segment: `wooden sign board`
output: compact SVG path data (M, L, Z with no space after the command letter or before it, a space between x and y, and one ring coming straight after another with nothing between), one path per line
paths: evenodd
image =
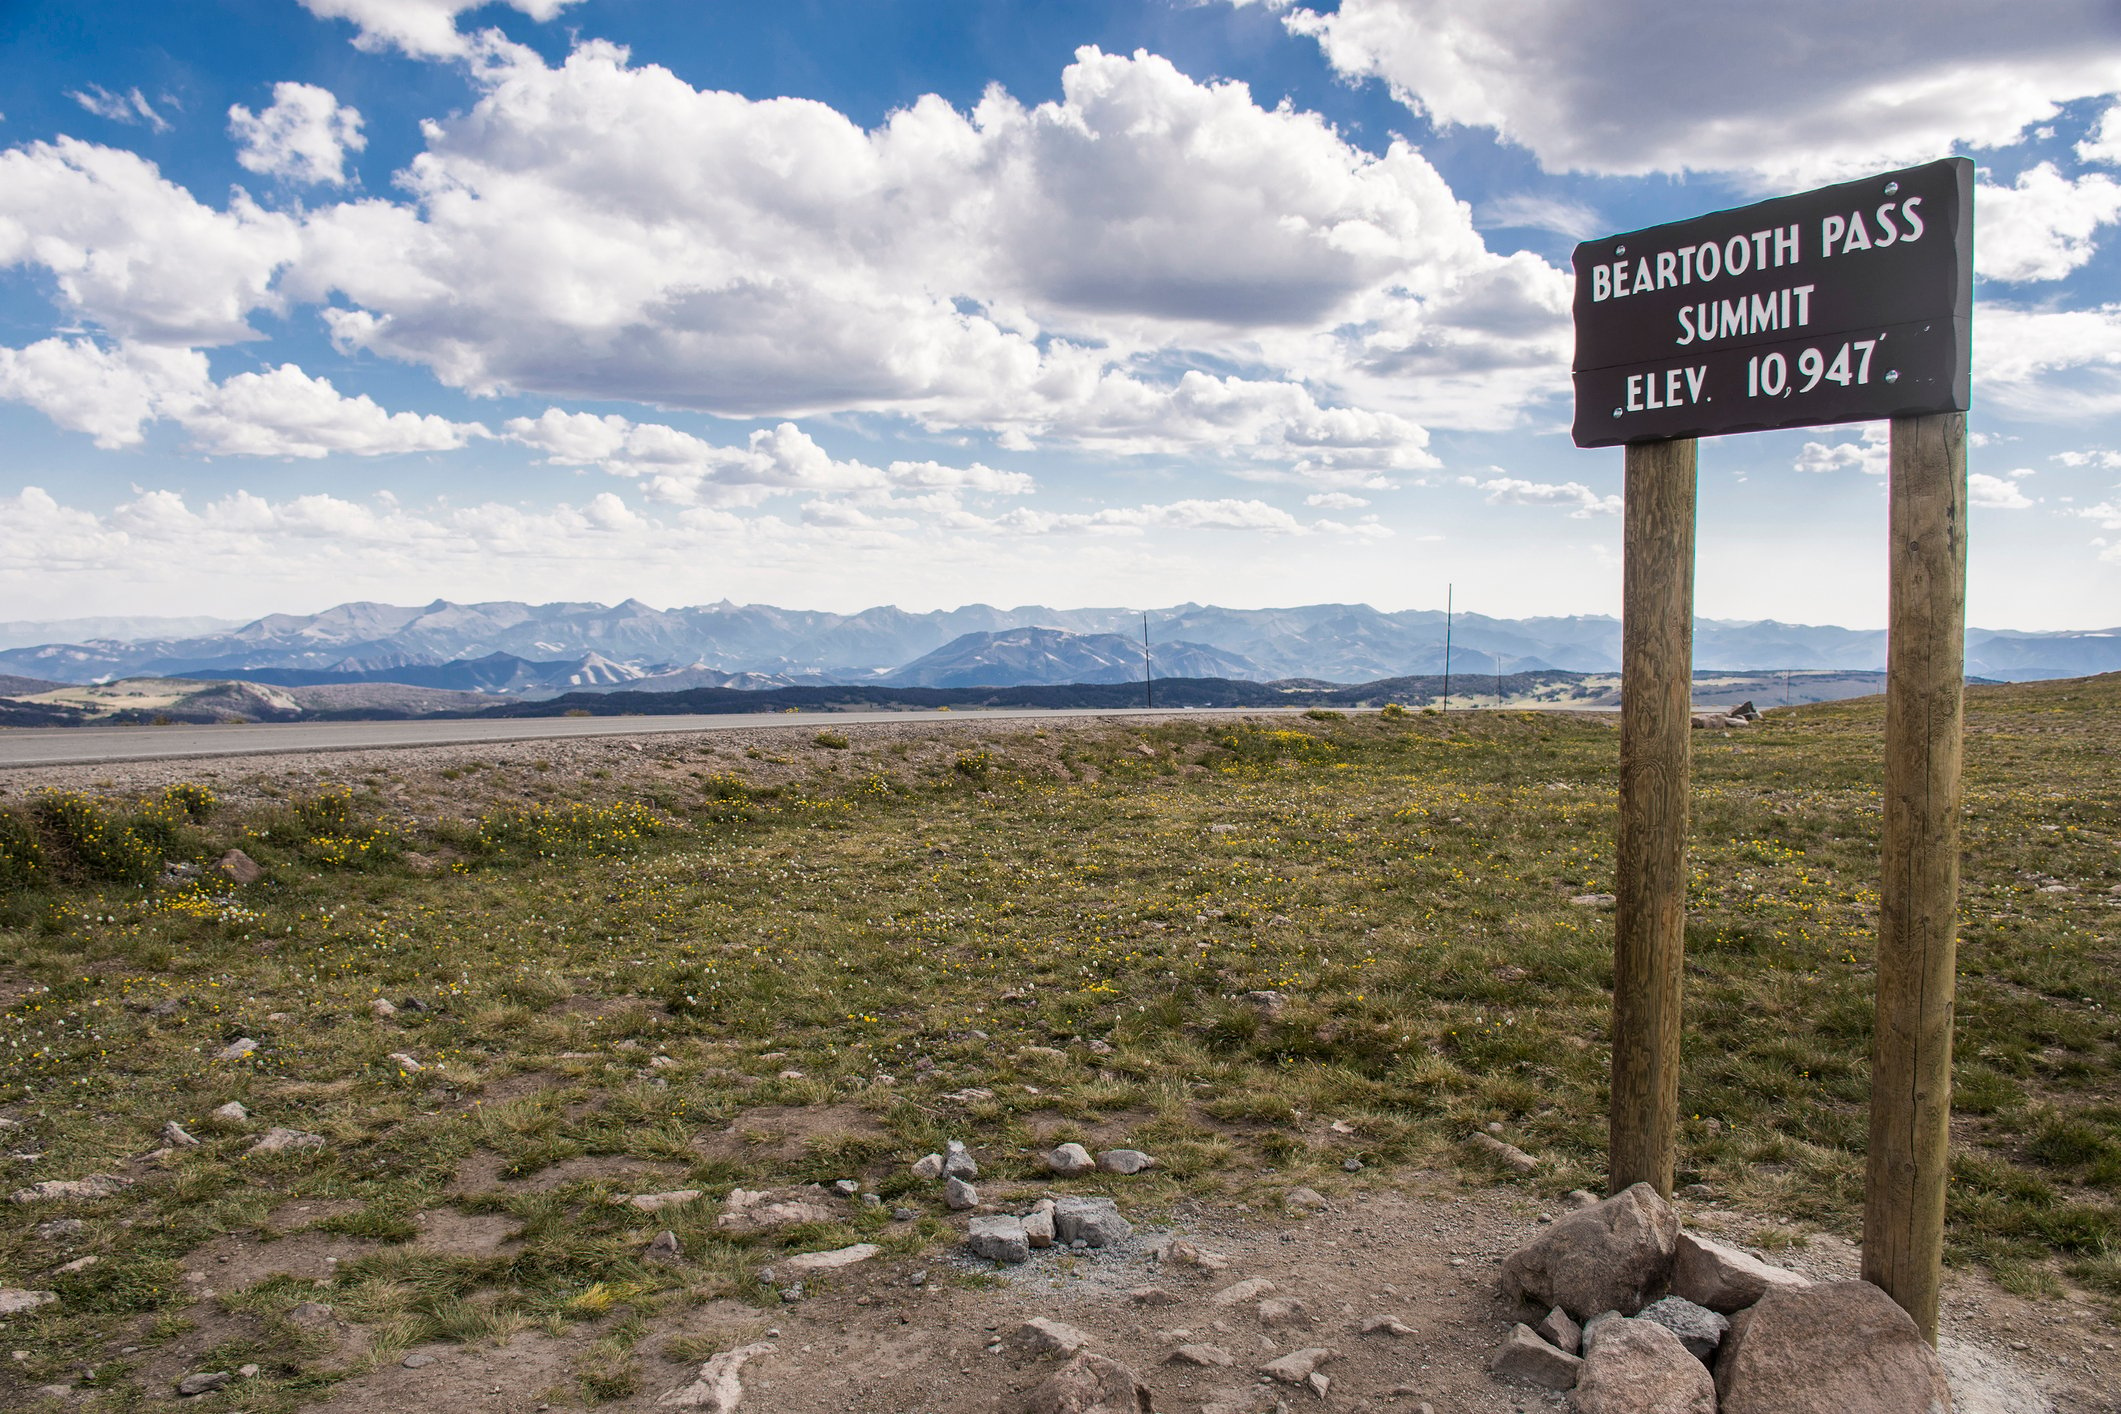
M1973 164L1953 158L1582 244L1575 249L1575 445L1586 447L1965 411L1969 405Z
M1926 1338L1937 1337L1947 1182L1959 847L1972 243L1973 165L1956 158L1582 244L1576 249L1576 445L1625 447L1623 642L1608 1184L1616 1192L1639 1180L1669 1195L1674 1177L1679 1115L1698 437L1891 418L1888 494L1889 631L1876 1006L1871 1055L1871 1123L1866 1162L1863 1274L1904 1306Z

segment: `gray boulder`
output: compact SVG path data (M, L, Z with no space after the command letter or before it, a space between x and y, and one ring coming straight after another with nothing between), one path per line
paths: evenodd
M983 1259L1013 1263L1021 1263L1029 1259L1031 1245L1022 1219L1011 1215L975 1217L970 1221L969 1243L972 1254Z
M1151 1394L1127 1366L1106 1357L1085 1351L1078 1353L1062 1367L1027 1393L1018 1406L1022 1414L1152 1414Z
M1717 1414L1716 1386L1708 1371L1667 1327L1647 1320L1623 1318L1601 1323L1598 1335L1584 1360L1574 1399L1578 1414Z
M1053 1217L1054 1204L1052 1200L1041 1200L1021 1221L1030 1246L1036 1250L1051 1247L1056 1239Z
M1153 1157L1142 1151L1134 1149L1119 1148L1105 1151L1096 1158L1098 1167L1107 1172L1123 1175L1132 1175L1153 1168L1156 1162Z
M1558 1306L1551 1309L1535 1329L1537 1334L1566 1353L1578 1355L1582 1346L1582 1327L1564 1310Z
M1942 1365L1909 1316L1877 1286L1854 1280L1767 1290L1758 1303L1735 1316L1716 1365L1715 1382L1722 1414L1949 1414L1953 1404Z
M944 1199L946 1207L954 1211L963 1211L977 1207L980 1201L976 1189L962 1179L955 1176L945 1179L945 1188Z
M1578 1318L1613 1308L1629 1316L1666 1291L1670 1277L1678 1232L1678 1216L1649 1183L1638 1183L1607 1200L1562 1216L1532 1243L1508 1257L1502 1268L1504 1292L1546 1306L1561 1306Z
M1111 1198L1069 1196L1056 1200L1053 1216L1056 1238L1062 1245L1071 1245L1079 1241L1088 1247L1099 1248L1115 1245L1132 1235L1132 1225L1119 1214L1116 1203Z
M1729 1320L1721 1314L1679 1296L1667 1296L1643 1308L1638 1314L1640 1319L1650 1321L1672 1331L1692 1356L1705 1363L1709 1361L1729 1328Z
M1686 1232L1677 1239L1670 1291L1692 1302L1727 1315L1755 1304L1770 1288L1802 1289L1810 1284L1805 1277L1761 1261L1742 1251Z
M1490 1373L1500 1379L1556 1390L1570 1389L1577 1384L1584 1361L1551 1345L1529 1326L1518 1323L1487 1363Z
M979 1168L971 1153L961 1141L953 1140L947 1142L943 1171L946 1176L970 1180L979 1177Z
M1023 1322L1006 1336L1003 1343L1012 1356L1021 1359L1072 1356L1086 1347L1091 1341L1089 1334L1071 1325L1048 1318L1039 1317Z
M1050 1171L1061 1177L1075 1177L1094 1171L1096 1163L1085 1147L1078 1143L1069 1142L1059 1145L1044 1156L1045 1164Z

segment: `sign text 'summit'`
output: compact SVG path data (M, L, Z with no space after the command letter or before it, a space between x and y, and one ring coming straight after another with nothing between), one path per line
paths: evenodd
M1967 327L1971 306L1971 162L1950 160L1583 244L1576 249L1576 443L1588 446L1964 410L1968 401Z

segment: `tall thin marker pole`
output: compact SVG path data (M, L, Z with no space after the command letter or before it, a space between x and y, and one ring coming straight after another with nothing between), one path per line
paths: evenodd
M1608 1179L1610 1193L1644 1181L1669 1198L1675 1167L1679 1081L1691 717L1691 638L1697 491L1697 443L1692 438L1629 445L1625 448L1622 689Z
M1895 1298L1931 1343L1937 1338L1948 1164L1960 845L1967 492L1965 413L1946 413L1893 419L1889 462L1889 622L1879 935L1861 1275Z
M1444 655L1444 677L1442 710L1448 712L1450 699L1453 598L1455 586L1447 583L1447 618L1446 639Z
M1499 710L1503 705L1502 676L1502 656L1498 651L1495 655L1496 671L1496 688L1497 706Z
M1143 638L1145 673L1145 701L1148 708L1153 709L1153 670L1150 652L1149 623L1149 614L1145 611L1143 617Z

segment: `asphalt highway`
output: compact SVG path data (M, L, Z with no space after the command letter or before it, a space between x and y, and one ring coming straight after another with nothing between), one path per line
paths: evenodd
M979 723L1020 719L1119 718L1206 714L1210 709L1139 709L1006 709L942 712L893 711L664 716L267 723L86 728L39 728L0 730L0 768L68 765L326 751L391 749L412 747L781 728L815 730L860 723ZM1211 709L1225 715L1298 711L1294 708Z

